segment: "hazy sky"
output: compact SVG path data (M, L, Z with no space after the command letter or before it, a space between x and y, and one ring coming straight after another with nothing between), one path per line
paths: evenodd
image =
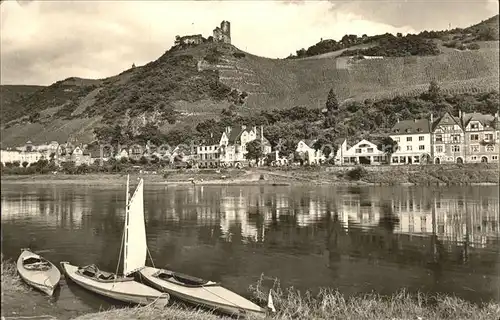
M443 30L451 23L452 27L465 27L498 14L499 6L497 0L441 1L422 0L380 1L240 1L70 1L20 1L8 0L1 3L1 84L39 84L46 85L69 77L100 78L117 74L134 64L142 65L157 58L172 46L175 36L200 33L207 37L211 35L213 28L223 20L229 20L231 24L232 43L241 49L260 56L284 58L298 49L310 47L321 39L332 38L338 40L345 34L371 35L389 32L415 33L426 29Z

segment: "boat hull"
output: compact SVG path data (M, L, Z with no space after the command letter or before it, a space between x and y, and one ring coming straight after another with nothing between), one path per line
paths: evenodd
M135 281L133 279L119 280L115 282L109 281L103 282L78 274L78 267L70 264L67 262L61 262L61 265L65 274L75 283L88 290L103 296L127 303L141 305L146 305L155 302L161 305L166 305L169 300L169 295Z
M17 266L17 271L21 279L29 285L40 291L41 291L50 296L52 296L59 283L61 277L61 273L55 265L49 261L44 260L50 264L50 269L41 271L37 270L29 270L25 268L23 263L23 259L30 257L37 258L42 258L34 253L27 249L24 249L21 253L17 261L16 268Z
M149 285L160 291L167 292L172 296L178 299L194 305L231 315L241 315L265 316L265 310L252 302L221 286L216 283L208 281L207 284L200 286L186 286L158 278L154 275L164 270L149 267L145 267L138 272L142 280Z

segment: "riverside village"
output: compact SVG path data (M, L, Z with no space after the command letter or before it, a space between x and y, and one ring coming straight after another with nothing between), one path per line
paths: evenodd
M391 130L388 144L382 146L364 139L352 145L347 145L347 139L338 139L339 145L323 145L316 139L305 139L297 142L295 152L287 155L280 154L279 150L273 150L269 142L264 135L263 127L241 125L233 127L227 127L221 136L216 136L199 144L188 146L182 145L163 147L153 146L149 143L130 147L91 145L68 141L64 142L53 141L37 145L29 141L22 145L1 150L1 159L3 166L20 166L27 167L41 160L53 161L58 167L67 162L75 166L100 164L111 159L132 161L137 163L160 162L180 167L216 168L221 167L266 166L307 165L311 166L328 165L354 166L359 164L364 165L415 165L438 164L499 163L500 123L499 114L464 113L460 111L458 115L448 113L437 119L419 119L398 121ZM256 141L255 147L262 150L248 152L247 145Z
M0 320L28 319L53 320L227 320L231 319L306 320L346 319L367 320L500 320L500 185L499 4L493 1L455 2L417 2L255 1L95 1L2 1L0 128L2 267L2 296Z

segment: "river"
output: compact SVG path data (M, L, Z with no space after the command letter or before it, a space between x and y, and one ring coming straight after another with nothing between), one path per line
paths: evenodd
M261 275L280 278L281 286L316 292L320 287L332 287L347 295L374 292L390 294L404 288L409 292L441 293L453 295L473 302L500 301L500 273L499 186L449 187L352 187L200 186L146 186L144 195L148 245L155 265L220 282L229 289L248 297L248 287L256 282ZM94 186L59 184L3 184L1 192L1 214L3 256L15 260L21 248L27 247L44 252L44 256L57 265L64 260L79 265L96 264L103 270L116 271L124 220L125 189L114 186ZM110 308L114 304L63 280L61 289L55 299L48 300L36 292L29 293L42 304L48 304L41 312L55 314L61 318L70 318L80 314Z

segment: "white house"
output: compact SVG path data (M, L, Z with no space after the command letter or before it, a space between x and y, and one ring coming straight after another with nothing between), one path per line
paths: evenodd
M7 163L19 162L20 167L25 161L30 165L37 162L44 157L40 152L35 151L31 151L7 150L0 150L0 158L3 165Z
M379 150L375 144L367 140L362 140L357 143L351 147L348 147L346 138L338 148L335 158L335 162L341 165L371 164L378 165L387 162L387 157L384 151Z
M402 164L417 164L430 162L432 158L431 137L431 121L424 119L417 119L413 120L398 121L391 131L390 137L397 142L397 150L392 153L391 164L395 165Z
M227 127L218 141L213 137L201 145L197 147L197 153L200 166L220 166L218 165L240 166L248 162L246 158L247 151L245 146L250 142L259 139L263 147L263 153L265 155L271 152L271 145L267 139L263 134L263 128L261 127L259 132L256 127L249 128L244 125L236 127ZM260 159L262 164L264 159Z
M485 163L489 162L498 163L500 151L500 127L499 114L491 115L476 113L463 113L461 116L461 120L465 131L464 148L464 152L465 162L470 163L481 162Z
M295 151L300 154L305 156L305 160L309 165L314 164L321 164L326 158L321 149L315 150L314 145L317 140L315 140L305 139L298 142L297 147Z

